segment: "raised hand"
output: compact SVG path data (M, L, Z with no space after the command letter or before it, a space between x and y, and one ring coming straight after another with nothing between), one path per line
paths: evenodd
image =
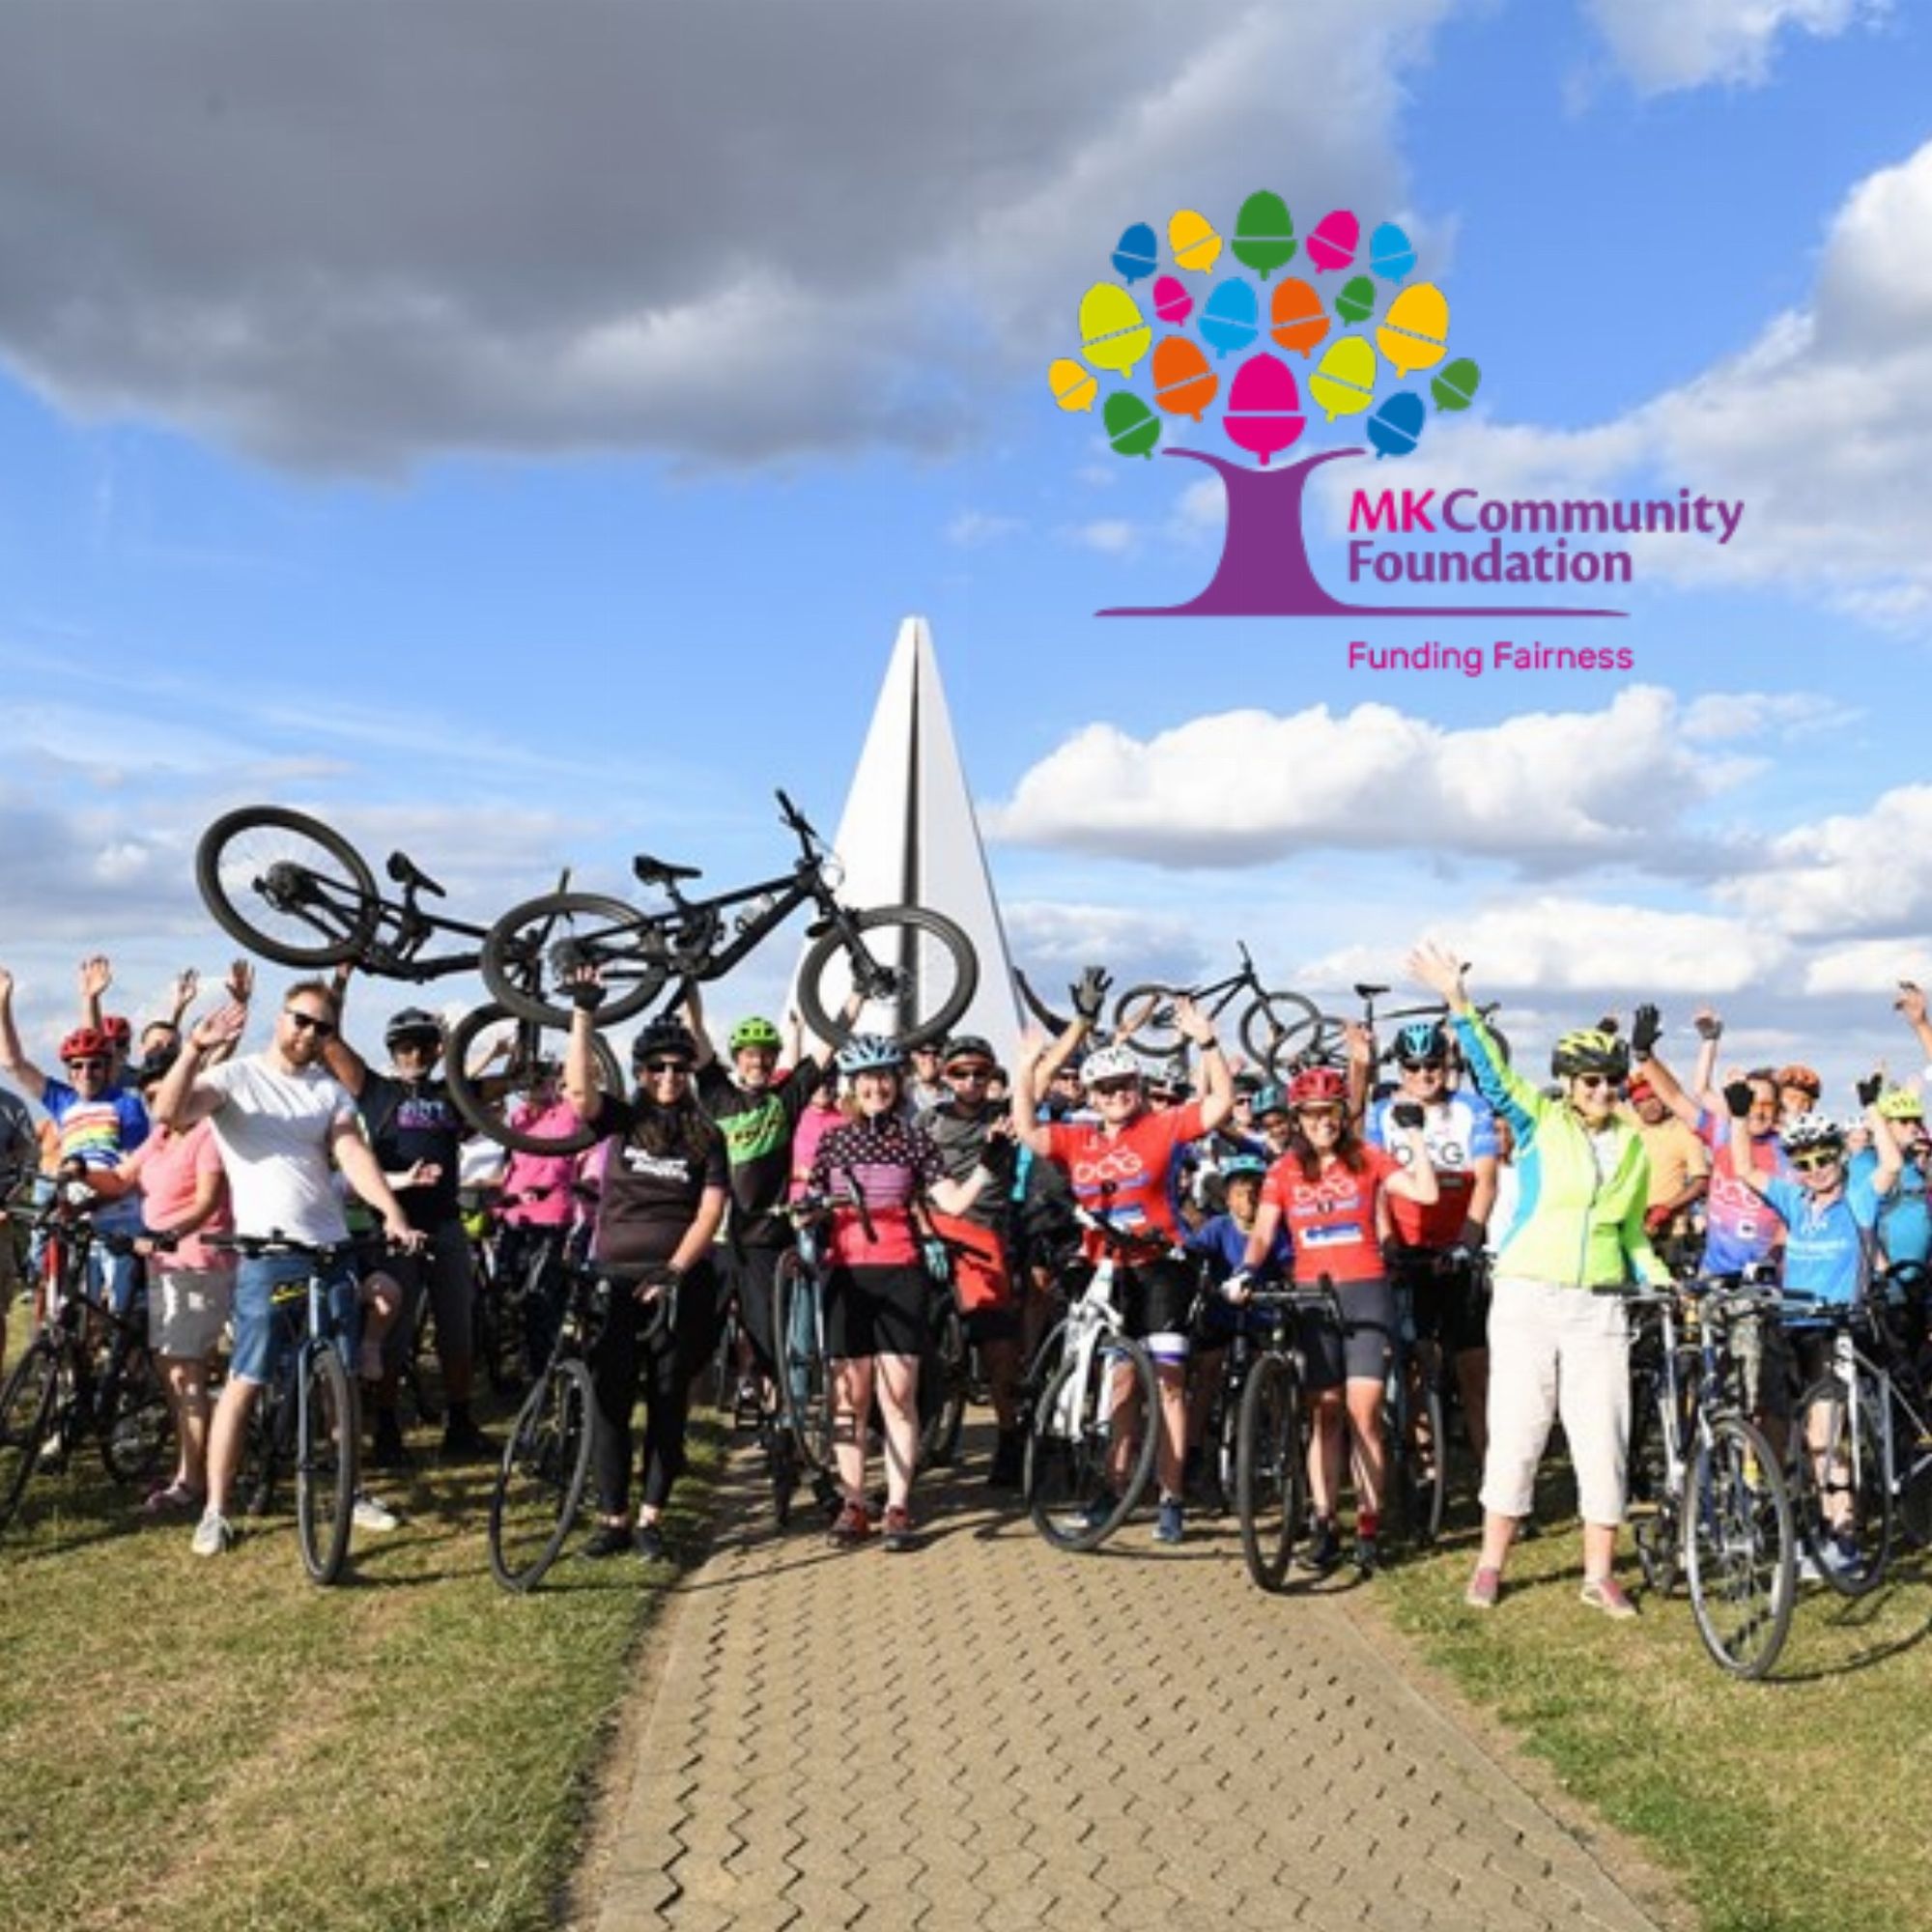
M254 967L246 958L238 957L230 965L224 988L231 1002L243 1007L248 1005L252 996L254 981Z
M9 969L0 965L0 1007L11 1001L15 985L14 978Z
M231 1001L198 1022L189 1035L190 1042L203 1053L209 1053L218 1047L239 1041L245 1028L248 1015L246 1006L237 1001Z
M1719 1014L1712 1007L1706 1006L1698 1009L1693 1017L1694 1027L1701 1038L1714 1041L1722 1036L1723 1023Z
M172 994L175 1013L178 1017L185 1014L192 1006L197 998L199 986L198 970L191 966L178 973L173 983Z
M1917 983L1909 980L1900 980L1899 993L1893 1004L1894 1009L1901 1013L1912 1026L1918 1027L1925 1022L1927 1011L1927 1001L1925 993Z
M1463 978L1464 968L1458 954L1436 941L1425 941L1412 951L1406 962L1406 972L1454 1009L1465 1007L1468 1003Z
M1175 1000L1173 1008L1176 1024L1185 1037L1198 1046L1205 1046L1214 1038L1213 1026L1192 999L1180 995Z
M83 1002L95 1000L104 995L111 986L113 979L110 961L105 955L89 955L80 961L78 971L79 991Z
M1069 995L1075 1014L1092 1025L1097 1024L1112 983L1112 977L1102 966L1091 965L1084 969L1079 979L1069 986Z
M1634 1060L1639 1061L1650 1058L1662 1030L1660 1009L1656 1005L1647 1003L1637 1007L1634 1015L1631 1037L1631 1047Z
M1376 1058L1375 1038L1367 1026L1359 1021L1350 1020L1344 1025L1343 1033L1350 1062L1357 1065L1373 1067Z

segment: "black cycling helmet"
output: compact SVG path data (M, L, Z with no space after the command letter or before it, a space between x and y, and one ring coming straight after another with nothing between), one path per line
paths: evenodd
M632 1061L634 1068L652 1057L677 1055L695 1065L697 1056L697 1043L694 1035L683 1023L668 1014L650 1020L639 1032L633 1042Z
M948 1039L945 1047L943 1063L947 1067L957 1062L977 1059L983 1061L989 1065L997 1065L997 1057L988 1041L980 1036L960 1035Z
M394 1047L399 1041L427 1039L440 1044L445 1037L442 1021L435 1012L415 1007L402 1009L391 1016L384 1033L384 1046Z

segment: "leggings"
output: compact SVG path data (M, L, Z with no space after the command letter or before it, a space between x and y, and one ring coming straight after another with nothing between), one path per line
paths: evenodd
M640 1390L646 1406L641 1447L641 1501L647 1508L661 1509L687 1464L686 1438L691 1382L697 1368L716 1344L718 1285L712 1264L707 1261L696 1264L679 1283L675 1333L644 1343L639 1332L649 1326L654 1312L639 1303L628 1288L613 1287L610 1315L589 1355L596 1409L593 1455L598 1504L604 1515L615 1517L628 1512L632 1444L632 1413Z

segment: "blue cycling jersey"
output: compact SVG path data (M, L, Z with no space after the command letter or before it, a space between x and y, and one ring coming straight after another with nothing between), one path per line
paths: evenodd
M1869 1234L1878 1219L1879 1200L1868 1177L1853 1174L1839 1196L1824 1206L1799 1181L1779 1178L1767 1182L1766 1195L1787 1227L1782 1284L1792 1293L1803 1293L1833 1305L1849 1305L1864 1281Z

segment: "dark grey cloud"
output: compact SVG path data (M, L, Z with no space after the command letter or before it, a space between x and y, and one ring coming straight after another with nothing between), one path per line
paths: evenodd
M607 0L420 0L382 7L224 0L14 0L0 32L0 356L69 408L161 418L288 465L382 470L443 449L647 447L712 464L761 461L882 441L940 449L970 431L976 384L1012 358L1050 360L1056 317L1069 330L1086 261L1097 276L1118 227L1192 201L1218 207L1268 181L1308 202L1350 197L1391 208L1401 184L1389 149L1399 69L1450 0L1369 0L1350 11L1118 0L1101 7L752 0L704 7Z

